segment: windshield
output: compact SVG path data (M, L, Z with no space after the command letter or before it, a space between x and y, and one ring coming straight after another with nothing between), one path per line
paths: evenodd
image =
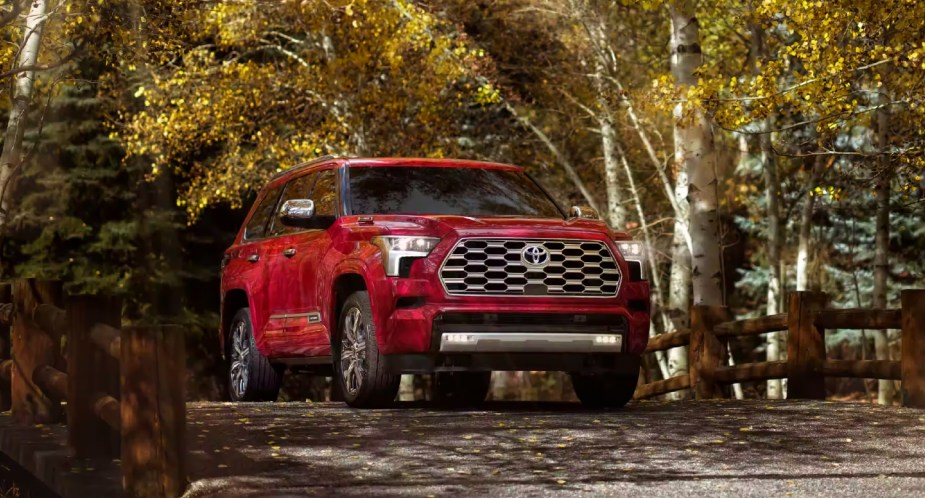
M451 215L482 217L501 216L519 216L553 218L562 218L562 214L552 199L531 179L521 171L515 170L475 168L428 167L356 167L349 170L351 214L418 214Z

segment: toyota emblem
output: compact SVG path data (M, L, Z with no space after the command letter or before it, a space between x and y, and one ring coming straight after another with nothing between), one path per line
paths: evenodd
M522 252L522 258L523 262L530 266L537 267L544 267L550 261L550 256L547 249L538 245L528 245Z

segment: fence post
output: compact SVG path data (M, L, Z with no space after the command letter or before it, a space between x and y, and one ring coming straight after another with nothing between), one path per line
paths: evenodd
M11 336L10 332L11 328L7 325L0 324L0 362L11 358ZM0 379L0 412L8 411L11 407L11 383ZM12 303L12 286L7 283L0 283L0 304Z
M131 327L123 330L121 339L122 357L122 455L123 487L128 497L176 497L182 494L186 484L185 465L185 364L184 329L173 326Z
M121 328L121 299L113 297L82 296L72 296L67 300L66 311L69 322L69 332L67 345L68 357L68 404L67 409L69 446L74 449L76 458L117 457L120 450L119 435L95 414L92 402L95 394L104 393L117 397L120 389L118 361L102 350L91 340L91 329L98 323Z
M828 303L828 296L823 292L799 291L790 293L788 315L788 337L787 341L788 355L787 371L788 375L787 399L825 399L826 395L825 378L823 372L823 368L826 357L825 338L825 331L816 328L814 324L816 312L825 309Z
M32 381L32 375L37 368L44 365L59 366L63 363L60 336L50 335L41 330L33 321L31 315L36 306L43 303L61 306L61 283L54 281L42 281L34 279L23 279L16 282L14 289L14 304L15 310L12 334L12 355L15 359L11 389L11 407L14 420L25 424L56 423L62 419L61 403L48 398Z
M902 320L901 355L901 389L903 405L908 407L925 408L925 290L903 290L901 294Z
M731 319L730 313L727 307L721 306L709 306L697 305L692 307L691 314L691 334L688 352L689 369L691 386L695 399L724 398L724 387L713 380L713 373L720 367L724 365L727 354L725 344L717 338L713 331L715 326Z

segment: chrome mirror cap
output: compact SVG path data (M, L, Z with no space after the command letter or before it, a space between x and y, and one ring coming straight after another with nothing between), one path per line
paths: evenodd
M572 206L569 211L569 218L582 218L598 220L599 216L597 212L592 208L588 206Z
M314 219L315 210L313 201L308 199L292 199L284 202L280 210L279 218L284 225L294 227L304 227Z

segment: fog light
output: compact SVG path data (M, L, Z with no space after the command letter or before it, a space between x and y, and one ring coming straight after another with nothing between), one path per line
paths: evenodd
M618 340L618 336L614 335L605 335L601 336L595 336L595 343L602 344L616 344Z
M467 334L447 334L443 336L447 342L456 343L468 343L473 342L471 337Z

